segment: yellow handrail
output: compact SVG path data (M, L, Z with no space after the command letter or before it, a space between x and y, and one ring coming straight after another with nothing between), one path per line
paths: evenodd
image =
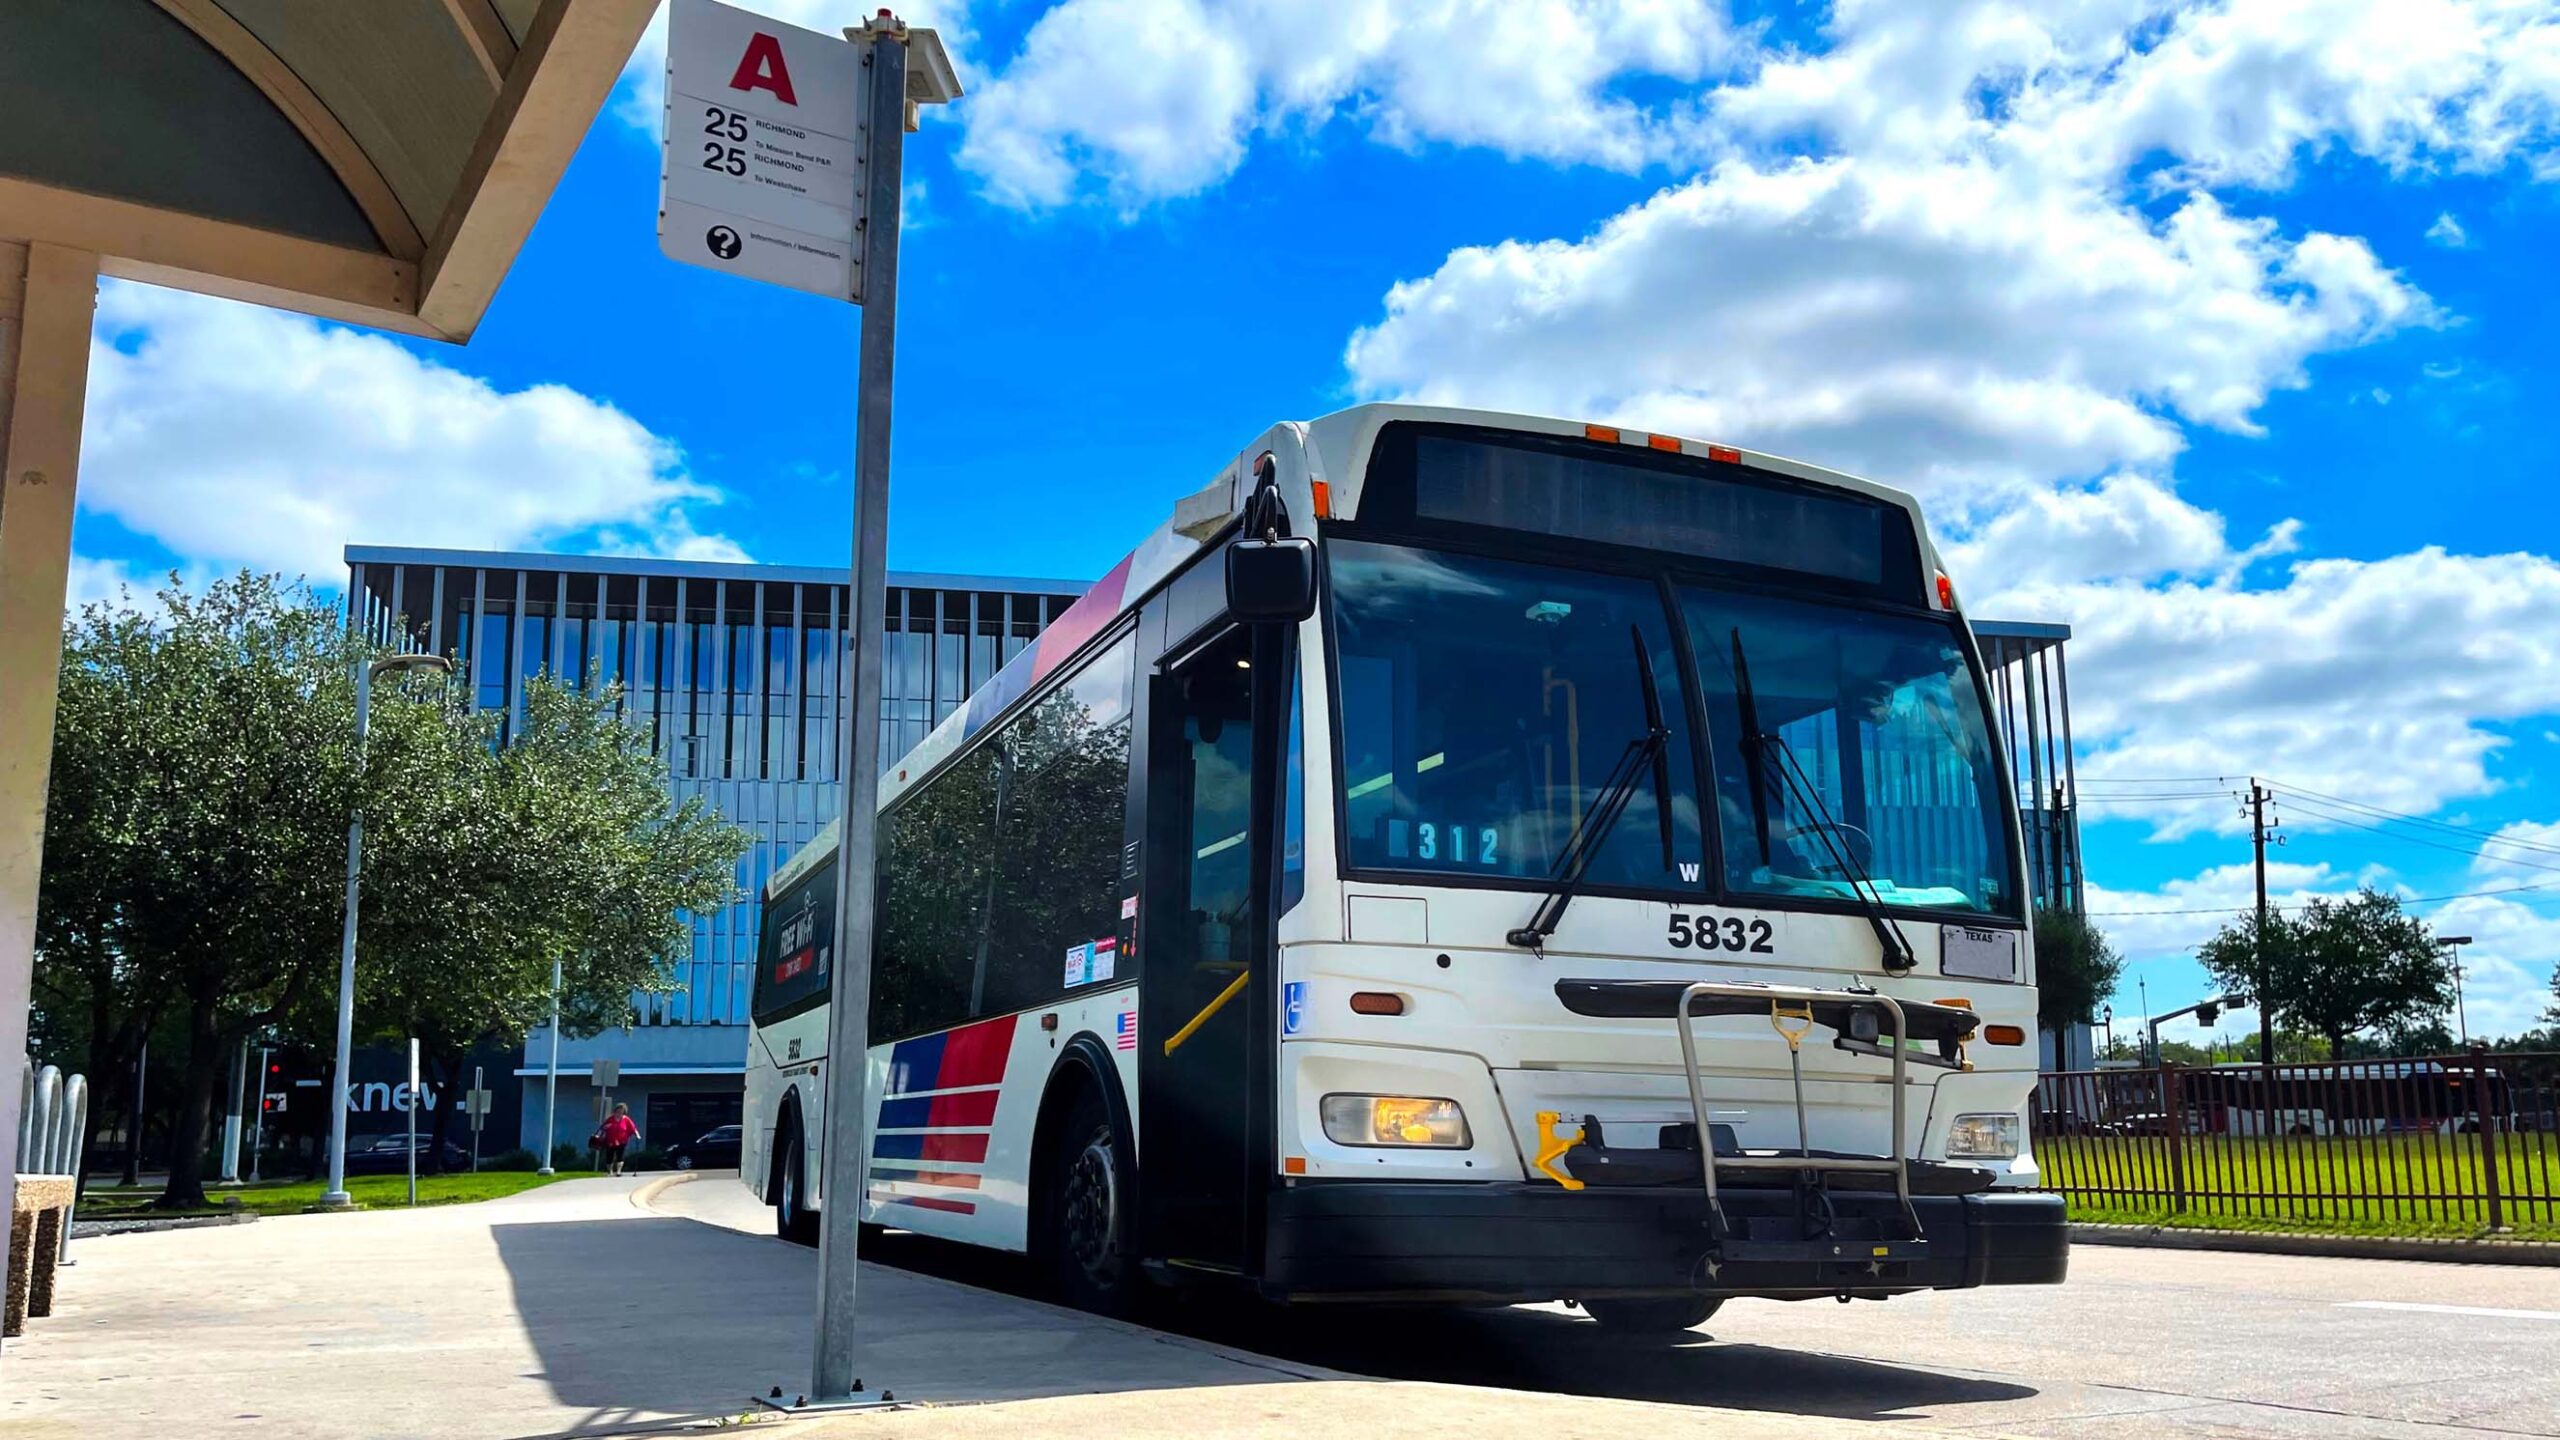
M1214 1015L1246 987L1251 971L1241 973L1186 1024L1164 1042L1163 1051L1168 1057L1198 1030Z

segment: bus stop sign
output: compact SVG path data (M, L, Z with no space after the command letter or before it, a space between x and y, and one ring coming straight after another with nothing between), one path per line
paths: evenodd
M846 300L861 299L859 239L868 189L862 181L869 105L864 47L709 0L673 0L669 21L659 232L662 253L677 261Z

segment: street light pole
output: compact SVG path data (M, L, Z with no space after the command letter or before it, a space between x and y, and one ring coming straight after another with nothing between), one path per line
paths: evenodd
M347 844L345 901L343 911L335 1065L332 1083L332 1113L328 1187L318 1202L325 1208L346 1208L352 1201L345 1187L345 1158L349 1107L356 949L357 945L363 820L360 795L351 810ZM369 721L370 692L375 675L421 668L451 674L452 661L438 655L406 654L375 659L358 667L355 717L357 773L361 782Z
M540 1161L536 1173L545 1176L555 1173L552 1158L556 1145L556 1098L559 1061L559 1043L561 1019L562 961L555 956L552 981L552 1007L549 1031L549 1057L546 1074L545 1122Z
M2466 1049L2469 1044L2467 1021L2467 1010L2464 997L2461 948L2472 943L2473 936L2439 936L2436 943L2450 952L2457 1003L2457 1012L2461 1043Z

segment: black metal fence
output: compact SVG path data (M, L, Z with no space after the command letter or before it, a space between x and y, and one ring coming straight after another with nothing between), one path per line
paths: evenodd
M2458 1055L2299 1064L2104 1069L2045 1073L2038 1086L2031 1134L2045 1189L2062 1194L2084 1218L2134 1220L2196 1216L2388 1234L2512 1232L2560 1235L2560 1053L2493 1055L2476 1050Z

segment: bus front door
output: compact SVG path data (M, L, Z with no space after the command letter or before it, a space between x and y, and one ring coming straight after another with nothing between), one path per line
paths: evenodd
M1154 679L1151 690L1148 855L1139 941L1143 971L1141 1010L1140 1196L1146 1256L1178 1268L1242 1273L1256 1253L1248 1238L1260 1215L1251 1159L1254 1151L1254 971L1267 964L1266 897L1256 895L1255 867L1269 865L1268 841L1257 843L1250 821L1257 761L1269 769L1256 737L1252 640L1235 630Z

